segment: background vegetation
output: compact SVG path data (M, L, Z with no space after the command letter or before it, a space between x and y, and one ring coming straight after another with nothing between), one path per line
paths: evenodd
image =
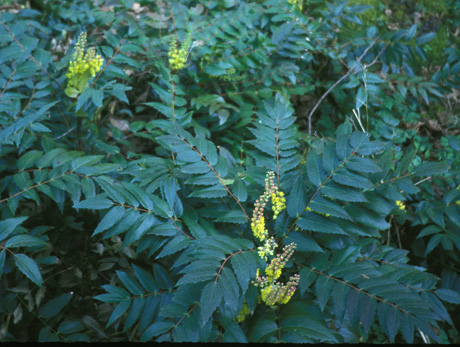
M459 112L460 108L460 7L459 1L283 0L99 0L38 0L21 3L9 0L0 6L0 341L156 341L384 343L459 343L460 318L460 158ZM278 248L265 260L257 250L265 244L250 227L256 202L264 192L266 174L273 171L275 187L284 193L286 208L274 219L271 200L267 200L264 230ZM279 285L292 281L293 296L271 305L252 282L260 274L269 275L273 258L291 243L297 244L294 252L283 265ZM103 58L102 68L76 90L68 90L68 70L79 35L87 32L87 45Z

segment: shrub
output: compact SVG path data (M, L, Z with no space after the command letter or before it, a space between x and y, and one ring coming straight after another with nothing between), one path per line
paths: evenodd
M459 211L458 136L449 120L443 126L443 136L424 135L416 130L427 123L432 104L443 110L458 91L459 54L454 47L447 48L443 68L425 69L426 45L436 33L417 33L417 24L396 30L361 22L370 7L364 4L349 6L347 1L203 1L63 1L59 3L43 0L21 7L13 2L2 8L0 32L0 193L0 290L1 340L10 341L316 342L457 342L459 284L457 272L460 222Z

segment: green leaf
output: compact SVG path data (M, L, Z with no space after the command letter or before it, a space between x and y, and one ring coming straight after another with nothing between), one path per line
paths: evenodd
M131 301L127 299L120 301L113 311L106 326L106 328L108 327L114 322L118 319L127 311L131 304Z
M337 234L347 234L341 227L327 218L318 215L312 212L304 214L304 217L300 218L297 222L298 227L304 230L308 230L322 233Z
M310 237L299 232L291 232L284 242L287 245L293 242L297 244L297 246L296 251L303 252L324 252L322 248L311 238Z
M243 293L247 291L250 280L256 275L257 264L253 254L250 252L242 252L235 255L230 258L231 263L235 274Z
M353 188L343 186L333 182L328 182L326 186L324 186L321 190L322 195L326 197L340 200L350 202L363 202L367 201L364 195L359 191Z
M38 238L33 236L27 235L16 235L18 236L14 236L7 241L5 245L6 248L15 247L46 247L47 243L41 239Z
M2 276L3 275L5 259L6 257L6 249L3 249L0 253L0 280Z
M240 293L239 288L238 282L235 276L230 268L224 267L221 272L219 276L218 280L223 291L223 296L224 300L223 302L225 305L225 310L230 312L232 317L236 318L239 312L238 308L238 304L239 294Z
M76 112L77 111L82 108L87 101L91 98L94 90L93 88L86 88L80 95L77 100L76 108Z
M131 294L135 295L140 296L144 294L144 291L142 287L130 276L127 273L120 271L117 270L116 273L118 277Z
M91 166L96 164L100 162L104 157L103 155L90 155L88 156L84 156L76 159L72 161L72 165L71 166L74 171L81 167Z
M313 211L325 214L326 216L329 215L340 218L349 220L351 221L352 219L344 209L340 205L333 201L321 197L317 197L312 201L310 202L309 206Z
M18 225L25 221L28 217L18 217L16 218L10 218L0 222L0 241L1 241L8 237L8 235L12 233Z
M247 191L245 184L240 178L236 178L233 184L231 189L236 198L241 202L245 202L247 199L248 194Z
M64 334L68 334L77 332L81 331L85 329L85 327L81 321L63 321L59 326L57 330L58 333Z
M151 198L149 194L144 191L144 190L133 184L132 183L122 182L123 186L132 194L137 198L142 205L144 207L149 210L153 209L154 205Z
M270 319L259 319L250 329L247 335L249 341L254 342L266 342L268 338L274 335L278 331L278 327L275 321Z
M410 151L409 151L399 162L394 172L395 177L399 176L401 174L408 169L410 165L415 157L417 151L418 150L414 149Z
M120 42L120 41L115 35L108 31L104 31L104 34L106 39L110 44L112 47L116 48L119 46Z
M173 254L189 246L190 242L190 239L183 235L176 235L172 240L168 242L161 252L158 254L156 258L159 259L166 256Z
M431 162L425 162L416 167L413 171L413 174L417 176L426 176L439 175L446 172L450 169L450 165L444 162L437 162L439 163Z
M230 321L226 327L225 326L225 331L223 335L222 336L222 342L227 343L247 343L248 341L246 337L246 335L239 325L235 322Z
M20 271L24 274L32 281L36 284L41 287L43 282L41 274L37 264L35 261L24 254L14 254L14 260L16 265Z
M322 163L321 156L318 154L313 150L308 153L306 161L307 171L309 179L316 187L320 186L325 176L322 166Z
M164 321L156 322L151 325L145 330L140 339L141 342L145 342L149 341L153 338L162 334L168 331L172 328L174 327L175 323L170 320L166 320L168 321Z
M91 209L95 210L100 209L106 209L113 206L114 203L110 200L100 195L98 195L98 196L81 201L73 205L75 206L72 207L79 209Z
M390 227L390 224L385 220L385 216L378 215L375 213L365 208L352 205L347 205L346 209L349 215L356 221L368 227L377 229L378 230L385 230Z
M203 289L200 299L201 314L202 322L202 326L208 321L212 314L216 309L219 305L222 299L223 294L223 290L219 282L213 282L208 283Z
M152 107L161 113L165 116L171 119L173 118L173 113L172 108L161 103L155 102L150 102L146 103L143 103L146 105Z
M299 283L299 293L302 295L316 279L317 278L317 274L309 268L305 267L300 270L299 274L300 278Z
M92 100L95 106L98 107L102 107L103 95L103 90L101 89L99 90L93 90L91 94Z
M353 173L341 168L334 174L333 179L336 182L344 185L353 187L357 188L370 189L374 187L374 186L370 180L363 176Z
M38 337L38 342L58 342L60 341L58 336L56 334L52 333L50 329L47 327L45 327L41 329Z
M324 311L324 309L328 301L333 287L334 281L330 277L324 276L320 276L315 285L315 291L316 295L321 311Z
M54 316L60 312L72 297L72 294L68 293L67 294L63 294L51 300L44 305L40 307L39 314L40 317L46 318L50 318Z
M188 196L189 197L212 198L216 198L223 197L227 195L227 191L224 189L222 185L219 184L214 186L203 188L194 189Z
M143 331L144 329L148 327L148 325L152 323L152 321L157 314L162 300L162 296L157 295L159 296L151 296L147 297L142 314L139 320L139 331Z
M388 336L389 336L390 343L394 343L394 339L398 330L399 330L401 321L401 312L399 309L392 306L388 306L387 313L386 321L387 321Z
M415 43L418 45L423 45L429 42L435 38L436 37L436 33L432 32L428 33L427 33L419 37L415 40Z
M374 173L382 171L382 169L372 160L368 158L355 156L351 158L350 158L348 162L346 164L347 168L352 171L364 173Z
M21 156L17 162L17 166L18 170L23 170L31 168L39 158L43 155L43 151L32 150Z
M165 197L170 209L176 217L181 217L183 212L183 208L181 200L177 194L177 190L179 190L179 187L177 181L174 177L171 176L163 180L163 185Z
M114 206L104 217L98 225L97 227L91 236L93 236L106 230L107 230L116 224L118 221L122 219L125 213L125 208L124 208L120 206Z
M301 176L299 175L293 184L292 189L287 200L287 212L290 217L295 218L302 213L306 206L308 201L307 198L307 194L304 182Z
M143 296L139 298L134 298L130 309L126 318L124 328L123 326L123 331L125 331L131 327L138 319L141 314L142 311L146 302L146 300Z
M351 290L349 286L345 284L340 282L336 282L334 285L332 296L334 310L336 315L339 319L344 317L344 315L346 311L346 300L350 291Z
M144 214L141 219L142 221L140 225L136 228L131 228L127 233L123 242L122 247L125 247L136 241L140 240L152 227L153 226L158 223L156 219L153 215L154 214Z
M420 238L429 235L436 234L442 232L443 229L440 227L436 225L428 225L430 226L426 226L418 235L417 238Z
M154 265L154 277L156 281L161 289L172 289L174 286L174 282L167 271L160 265L156 263Z
M242 211L238 209L239 210L231 210L225 213L220 217L215 220L215 222L232 223L238 224L242 224L248 222L248 220L246 216Z
M216 266L212 264L208 264L207 266L201 266L201 268L193 269L194 270L187 269L187 272L185 274L177 283L178 287L180 285L191 283L197 283L207 281L211 279L216 277L217 273L218 264L216 268Z
M376 311L377 303L375 299L367 295L364 295L360 302L359 307L359 316L363 326L365 333L368 334L371 326L374 321L374 319Z
M145 290L151 293L157 292L159 289L152 275L146 271L140 268L133 264L133 268L134 272L135 273L137 278Z
M451 289L441 288L442 289L437 289L435 292L438 297L442 300L456 305L460 304L460 293Z

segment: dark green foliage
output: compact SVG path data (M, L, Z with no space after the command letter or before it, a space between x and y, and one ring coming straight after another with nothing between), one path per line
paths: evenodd
M8 1L0 12L0 341L210 342L377 343L458 342L460 279L458 273L460 242L459 138L453 116L459 109L458 91L460 64L458 45L445 46L437 66L428 52L442 40L434 28L398 18L394 7L378 0L372 7L365 0L302 1L302 10L286 0L224 1L190 0L54 1L40 0L21 5ZM284 268L279 282L286 283L293 274L300 274L298 287L287 304L265 306L253 281L269 264L258 256L259 241L252 233L251 220L255 202L264 191L267 171L274 171L275 183L286 196L286 208L273 220L273 212L266 212L266 227L280 248L293 242L298 246ZM89 43L105 61L81 94L70 99L65 93L68 68L79 33L86 30ZM177 71L169 63L171 42L183 43L190 34L193 40L184 67ZM458 3L445 1L445 7L451 10L445 25L458 44ZM434 20L431 7L409 1L405 6ZM373 24L371 17L384 12Z

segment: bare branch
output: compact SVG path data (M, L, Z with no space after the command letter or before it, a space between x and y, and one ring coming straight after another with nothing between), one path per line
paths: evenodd
M360 62L369 51L375 44L379 38L376 38L365 50L350 70L343 76L338 80L324 93L316 104L310 112L308 116L308 122L309 134L311 135L312 128L311 123L312 116L318 107L327 95L339 84L352 73L354 69ZM371 64L365 66L359 70L353 73L357 73L370 66L374 64L382 53L388 47L388 43L379 53Z

